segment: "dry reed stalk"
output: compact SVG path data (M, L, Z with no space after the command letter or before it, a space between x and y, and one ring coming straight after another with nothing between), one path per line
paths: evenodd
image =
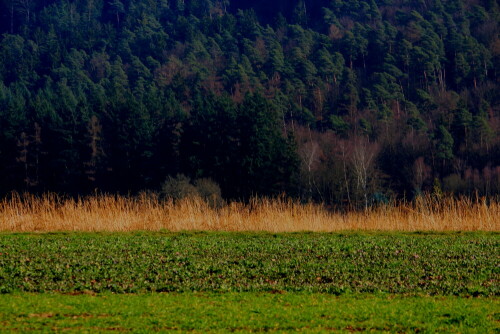
M369 230L392 231L500 231L500 203L496 201L489 203L484 199L454 199L448 198L437 200L429 196L420 198L412 203L395 203L362 211L342 213L329 211L319 204L301 204L286 198L270 199L253 199L247 204L233 202L219 209L212 208L205 202L198 198L185 199L177 202L159 200L156 194L145 194L132 198L120 196L100 195L76 199L66 198L51 193L39 197L27 194L13 194L10 198L0 201L0 231L19 232L76 231L135 231L140 230L151 231L166 230L173 231L194 230L217 231L267 231L271 232Z

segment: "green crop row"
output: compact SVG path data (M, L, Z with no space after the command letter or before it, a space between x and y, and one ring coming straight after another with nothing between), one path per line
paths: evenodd
M223 292L296 291L329 293L333 294L381 292L395 294L414 294L477 296L498 296L500 271L500 235L495 233L467 234L329 234L307 233L281 234L191 233L121 234L69 234L0 234L0 292L58 292L67 293L83 291L126 293L147 292Z

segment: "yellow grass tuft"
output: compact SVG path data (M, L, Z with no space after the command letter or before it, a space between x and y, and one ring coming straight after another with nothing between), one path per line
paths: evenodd
M438 201L429 196L423 197L412 203L401 203L372 208L359 212L355 211L343 213L330 211L318 204L302 204L285 198L271 199L264 198L251 200L248 204L233 202L219 209L212 208L199 198L186 199L176 202L159 200L155 194L144 194L134 197L99 195L77 199L66 198L53 194L47 194L40 197L27 194L13 194L10 198L0 201L0 231L22 232L77 231L134 231L138 230L151 231L165 230L174 231L196 230L215 231L264 231L275 232L365 230L394 231L500 231L500 203L496 201L489 203L484 199L471 200L466 198L458 199L447 198Z

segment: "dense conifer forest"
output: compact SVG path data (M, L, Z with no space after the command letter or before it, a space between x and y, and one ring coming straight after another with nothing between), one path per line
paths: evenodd
M128 193L161 189L165 180L210 179L219 184L224 198L244 199L254 195L287 195L334 205L380 202L392 198L411 198L423 192L475 195L500 195L500 8L496 0L275 0L0 0L0 193L5 194L13 190L35 192L54 191L71 194L84 194L96 191Z

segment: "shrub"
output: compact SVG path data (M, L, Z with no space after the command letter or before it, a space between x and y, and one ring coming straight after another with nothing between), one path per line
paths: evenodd
M443 190L454 194L459 193L464 193L467 189L467 182L461 178L461 176L457 174L451 174L443 179Z
M161 194L163 198L167 198L177 200L188 197L193 197L198 195L197 188L190 183L190 178L182 174L178 174L175 178L169 175L166 180L162 185Z
M212 180L207 178L203 178L201 179L197 179L195 182L196 189L200 197L204 199L211 207L221 207L224 203L223 199L221 195L221 190L218 184Z
M165 181L162 186L161 194L163 198L166 198L176 200L198 196L207 202L212 207L220 207L225 203L221 195L221 190L218 184L212 180L207 178L198 179L194 181L194 185L191 181L190 178L182 174L178 174L175 178L170 176Z

